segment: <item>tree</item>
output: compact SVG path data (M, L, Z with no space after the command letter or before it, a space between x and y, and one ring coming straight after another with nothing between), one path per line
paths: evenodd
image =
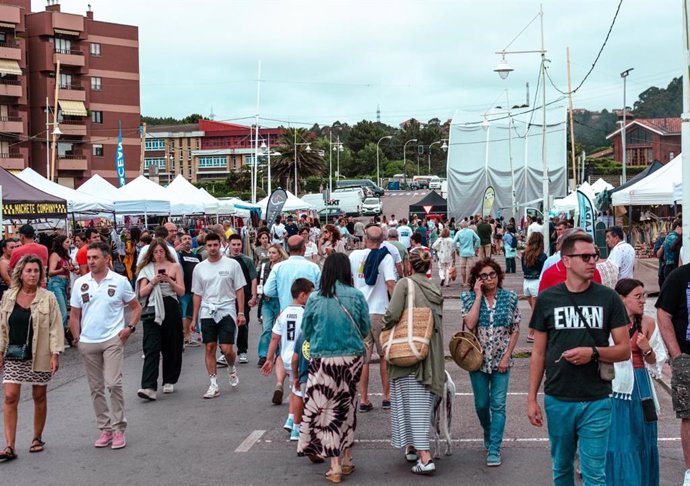
M326 166L321 151L305 144L313 142L307 130L303 128L289 128L279 141L279 146L275 148L281 155L272 160L272 175L279 179L282 187L289 188L289 180L294 177L295 169L295 162L296 160L298 177L303 179L312 176L321 175L326 172ZM295 147L295 139L298 145Z
M634 103L633 110L634 115L639 118L656 118L679 117L682 110L682 78L678 77L672 80L666 88L651 87L642 92L639 96L639 100Z

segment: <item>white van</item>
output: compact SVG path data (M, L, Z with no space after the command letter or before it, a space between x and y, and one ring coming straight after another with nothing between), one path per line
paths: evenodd
M302 196L302 200L315 206L317 212L327 207L338 207L344 214L355 216L359 216L361 212L362 202L360 199L358 192L349 191L343 192L338 192L334 191L331 197L331 200L327 202L325 201L322 193L308 194Z
M362 203L367 196L365 193L365 187L352 187L348 187L335 189L332 194L332 199L337 199L339 194L345 192L353 192L358 194Z

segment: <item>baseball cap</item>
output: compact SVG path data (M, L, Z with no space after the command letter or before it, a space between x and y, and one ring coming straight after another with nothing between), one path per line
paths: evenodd
M35 234L35 230L34 230L33 226L29 225L30 224L25 224L20 228L19 233L19 234L24 236L28 238L34 238Z

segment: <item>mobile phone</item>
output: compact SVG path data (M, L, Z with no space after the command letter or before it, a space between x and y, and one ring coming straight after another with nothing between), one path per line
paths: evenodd
M158 269L158 274L166 274L166 270L164 269Z

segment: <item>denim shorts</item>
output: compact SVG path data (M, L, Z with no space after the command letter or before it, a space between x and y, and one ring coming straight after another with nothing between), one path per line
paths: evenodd
M181 313L181 317L184 319L191 319L193 315L193 304L192 300L193 298L192 294L185 294L179 297L179 301Z

